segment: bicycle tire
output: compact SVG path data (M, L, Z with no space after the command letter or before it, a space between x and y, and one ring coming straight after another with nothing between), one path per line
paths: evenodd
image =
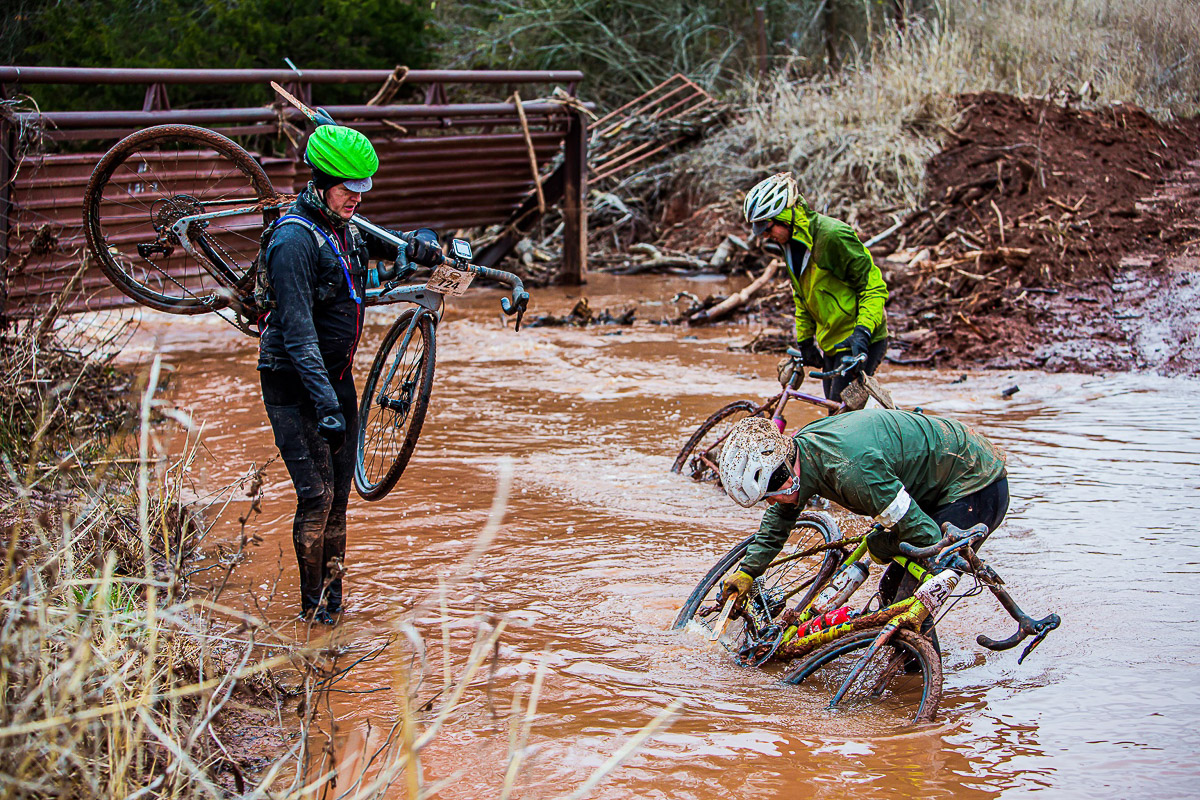
M720 486L719 476L713 466L718 462L720 443L728 433L732 426L744 418L752 416L766 416L766 408L755 414L760 405L748 400L738 400L720 408L706 419L689 438L677 456L671 468L671 473L682 473L687 465L687 476L698 482L711 482ZM702 448L700 444L708 438L713 442ZM730 419L740 413L736 419Z
M782 612L785 604L804 607L822 587L844 558L844 553L835 548L768 569L755 585L768 599L767 605L773 610L772 619ZM714 605L725 577L736 569L755 537L751 535L736 545L715 564L698 583L684 603L672 625L674 631L695 624L711 635L717 616L714 612L708 622L696 616L705 600ZM802 551L817 544L835 542L841 538L841 532L832 517L824 512L801 512L780 556ZM731 650L736 650L744 644L749 623L744 617L731 622L722 639ZM784 603L780 601L777 608L775 600L802 585L807 579L813 582Z
M436 356L436 327L433 315L424 309L409 309L400 314L385 336L373 361L360 399L355 476L355 486L360 496L369 501L379 500L388 494L396 484L412 455L424 421L432 388ZM411 336L406 336L414 315L420 315L411 326ZM392 354L398 343L402 349Z
M95 167L85 191L83 220L87 243L101 270L118 289L141 305L174 314L195 314L225 308L236 291L248 291L263 226L279 216L276 209L208 220L195 238L199 247L212 247L232 269L229 274L213 275L223 270L208 258L194 259L166 231L173 222L219 200L224 204L255 203L277 196L266 173L251 155L225 135L191 125L162 125L135 132L114 145ZM153 259L143 247L171 248Z
M941 660L929 639L912 631L902 629L895 632L887 644L879 648L836 707L850 711L868 708L876 715L881 708L911 724L930 722L935 718L943 687L943 676ZM883 629L879 626L859 631L834 640L788 669L782 680L789 685L803 685L807 681L834 696L862 655ZM909 659L916 659L920 671L911 674L904 669Z

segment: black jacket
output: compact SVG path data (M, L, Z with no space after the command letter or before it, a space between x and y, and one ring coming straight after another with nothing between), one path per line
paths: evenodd
M266 250L265 263L275 307L268 313L260 340L258 370L288 370L298 373L315 406L318 416L335 413L340 407L329 378L348 375L361 332L364 306L351 297L350 282L360 300L365 295L365 270L368 258L395 260L398 248L362 231L356 238L345 223L331 224L310 188L286 211L314 222L349 258L349 271L322 236L317 236L301 223L280 224L273 234ZM362 243L355 249L355 239Z

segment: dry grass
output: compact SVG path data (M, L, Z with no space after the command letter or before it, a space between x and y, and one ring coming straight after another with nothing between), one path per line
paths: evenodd
M490 517L473 550L436 594L404 616L391 638L366 649L342 643L318 626L299 641L268 622L272 595L231 597L229 577L261 539L253 531L263 478L258 469L185 509L181 504L201 439L189 415L160 399L163 364L156 358L143 377L134 404L120 398L126 376L107 370L108 382L96 379L96 364L31 328L6 338L0 356L10 388L37 374L41 393L2 394L15 429L33 432L10 437L0 487L0 532L5 557L0 572L0 796L18 798L132 797L367 798L428 796L459 775L428 781L420 768L421 752L481 693L496 701L491 672L506 623L486 613L478 615L470 651L463 660L451 654L447 599L469 575L494 538L507 505L511 468L505 467ZM330 693L361 661L392 658L397 717L370 753L354 747L365 739L334 734ZM509 704L509 764L495 795L508 798L518 786L547 669L542 665L529 683L517 685ZM239 541L200 553L212 523L239 492L245 505ZM676 713L674 704L652 721L570 796L579 799ZM169 456L161 438L169 425L184 430L184 443ZM242 736L260 740L264 732L276 744L264 754L242 747ZM426 633L416 624L440 604L442 627ZM442 646L442 669L431 668L425 636ZM87 457L74 445L79 436L94 443ZM210 589L193 586L193 578L203 571ZM88 418L77 409L105 410ZM115 420L130 423L122 434Z
M992 90L1022 95L1053 95L1082 104L1135 103L1160 116L1196 114L1200 109L1200 61L1193 44L1200 39L1200 14L1190 0L1158 0L1143 3L1130 0L1050 0L1036 3L1025 0L947 0L933 19L910 24L902 38L891 32L877 38L872 50L858 53L840 72L801 80L794 77L811 71L805 62L778 69L767 82L749 84L740 92L740 119L674 164L677 172L701 202L734 202L759 179L779 170L794 170L814 207L853 222L861 211L914 207L920 200L925 161L941 147L948 129L955 125L955 98L959 93Z

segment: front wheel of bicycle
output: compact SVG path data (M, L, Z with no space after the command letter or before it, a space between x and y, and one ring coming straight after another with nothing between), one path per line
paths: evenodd
M100 159L84 192L84 227L88 245L100 268L116 287L141 305L176 314L196 314L226 307L231 296L247 290L263 227L278 216L277 208L263 209L263 201L277 196L266 173L248 152L227 137L206 129L187 125L162 125L141 130L121 140ZM242 208L243 212L192 222L188 244L196 255L188 253L172 226L185 217Z
M373 361L360 399L355 477L355 488L363 498L370 501L381 499L391 491L404 470L413 452L425 417L432 388L435 363L435 317L425 309L403 311L387 333Z
M802 552L818 545L839 541L841 533L832 517L825 512L803 512L799 516L787 543L773 562L779 565L771 567L758 579L746 605L751 613L731 617L723 632L713 629L721 615L717 603L724 579L735 572L755 537L751 536L736 545L709 570L688 597L672 625L672 629L692 628L710 637L719 635L720 641L735 653L764 633L764 629L786 608L806 605L840 564L844 556L840 549L834 548L781 563L786 556Z
M768 415L766 409L759 410L760 406L748 400L740 400L729 404L716 411L698 427L685 444L674 461L671 472L684 474L696 481L719 484L718 466L721 449L726 438L736 424L747 417ZM767 403L768 409L774 404Z
M915 724L933 721L942 693L943 676L941 660L929 639L915 632L901 629L872 655L870 660L858 673L834 709L847 711L866 710L877 716L882 711L901 723ZM786 672L782 680L788 684L810 686L833 698L846 681L883 628L875 627L849 634L832 642L805 658Z

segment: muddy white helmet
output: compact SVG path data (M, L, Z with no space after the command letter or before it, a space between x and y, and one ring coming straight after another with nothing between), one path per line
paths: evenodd
M742 507L752 507L768 494L772 476L781 465L791 465L794 443L780 432L773 421L760 417L745 418L737 423L724 443L719 460L719 473L722 484L727 494Z
M757 236L767 229L772 219L796 204L800 197L796 181L790 172L782 172L765 179L754 186L746 196L743 206L745 220L752 225L753 234Z

